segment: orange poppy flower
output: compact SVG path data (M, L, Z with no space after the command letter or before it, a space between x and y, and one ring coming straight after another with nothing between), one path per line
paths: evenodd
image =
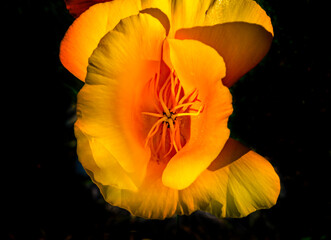
M178 214L190 214L197 210L203 210L220 217L243 217L256 210L273 206L276 202L280 191L279 179L270 163L264 158L229 137L230 132L227 126L228 118L232 112L232 98L228 88L261 60L269 49L273 34L269 16L252 0L195 1L147 0L117 0L94 5L78 17L69 29L61 43L60 58L64 66L85 83L78 95L75 129L78 157L86 171L109 203L126 209L136 216L161 219Z

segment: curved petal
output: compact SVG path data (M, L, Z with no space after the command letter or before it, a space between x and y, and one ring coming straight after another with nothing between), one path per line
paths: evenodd
M214 1L208 1L194 0L186 1L164 0L142 0L142 9L151 8L159 8L162 12L166 14L170 22L170 28L169 37L173 38L177 29L184 28L190 28L196 26L202 25L205 21L205 14L212 5Z
M71 15L76 18L78 17L90 7L98 3L101 3L110 1L112 0L65 0L65 3L68 10Z
M142 8L158 8L167 15L171 26L169 34L169 38L185 39L193 39L198 40L216 49L223 58L226 64L227 74L223 80L223 84L228 87L232 86L238 79L258 64L266 54L270 47L273 35L273 29L270 18L262 8L254 0L216 0L202 1L196 0L192 1L156 0L146 0L142 2Z
M116 160L110 153L103 145L99 143L97 139L89 137L85 134L76 126L75 129L75 133L77 140L77 152L79 156L79 160L84 168L90 176L94 182L98 182L98 183L129 190L133 191L137 191L137 187L134 175L126 173Z
M178 39L193 39L198 40L214 48L224 59L226 66L227 72L226 76L223 80L223 84L228 87L232 86L238 79L258 64L267 53L271 45L272 39L272 35L262 27L258 25L240 22L234 22L232 23L219 24L213 26L197 27L189 29L181 29L177 32L175 37Z
M271 208L276 202L278 198L280 190L280 182L279 178L271 164L264 158L253 151L249 151L234 162L226 166L215 171L205 170L199 177L190 187L179 192L180 208L184 214L189 214L198 209L209 212L219 217L243 217L259 209Z
M181 40L169 39L169 44L170 60L180 80L185 92L189 92L196 88L199 93L199 98L204 105L203 111L199 116L191 117L191 133L190 138L186 145L170 160L163 174L163 183L167 186L177 189L183 189L189 186L210 164L215 159L222 149L229 136L229 131L227 127L228 118L232 112L232 98L228 88L222 85L221 79L225 74L225 68L223 60L214 49L197 41L191 40Z
M231 22L243 22L260 25L273 35L273 28L269 17L263 9L253 0L195 0L187 1L165 0L142 0L142 8L157 8L167 15L171 25L171 32L170 37L173 37L175 32L179 29L184 28L191 28L197 26L211 26L213 25Z
M213 25L225 23L236 22L242 22L254 24L262 26L268 32L273 35L273 29L270 18L263 9L259 6L257 2L253 0L216 0L211 6L206 13L204 25L208 26L209 25Z
M225 144L224 147L221 152L216 158L210 165L207 170L215 171L226 166L230 164L244 155L250 150L249 148L243 145L239 142L231 138L229 138Z
M145 218L162 219L173 216L176 212L178 201L178 190L177 190L164 186L161 178L163 170L165 166L163 163L157 163L154 161L150 161L147 169L147 173L144 181L137 192L104 185L97 184L99 187L106 201L113 205L126 209L131 212L132 215Z
M141 113L139 106L141 105L142 93L147 81L151 79L159 69L163 39L165 38L165 30L158 20L146 14L141 14L124 19L120 22L113 31L110 32L101 40L99 45L90 58L89 62L88 71L85 84L78 95L77 106L77 118L76 126L88 136L96 139L120 165L126 171L132 173L137 172L141 173L141 179L143 178L150 155L149 149L145 148L144 143L144 138L141 131L142 121Z
M159 20L165 29L166 31L166 35L168 35L170 28L170 22L166 14L163 13L160 9L156 8L148 8L140 11L142 13L147 13L156 18Z
M91 7L78 18L74 22L70 27L62 40L60 48L60 59L63 65L74 75L82 81L84 81L86 76L86 71L88 64L88 58L89 58L103 36L117 25L121 19L128 17L135 14L138 14L140 9L140 5L137 0L117 0L115 1L97 4Z
M172 1L172 5L171 22L172 32L170 36L174 36L174 34L178 29L185 28L190 28L196 26L203 25L205 18L205 14L207 11L211 6L213 1L212 1L190 0L192 1Z
M109 203L126 209L136 216L147 218L162 219L178 214L180 215L184 214L188 215L197 210L207 211L219 217L243 217L259 209L270 208L276 203L280 190L280 183L278 177L270 163L265 159L253 151L249 151L231 164L215 171L205 170L188 188L181 190L177 190L164 186L161 179L162 173L165 166L162 162L157 164L155 161L150 161L145 180L137 192L100 184L96 182L100 189L103 196Z

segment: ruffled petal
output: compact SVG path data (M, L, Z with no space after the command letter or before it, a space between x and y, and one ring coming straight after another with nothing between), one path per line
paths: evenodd
M197 0L191 0L189 1L172 1L172 2L171 25L172 29L170 36L173 37L175 32L179 29L184 28L191 28L195 26L203 25L203 24L205 20L205 14L207 11L211 6L213 1L208 1L210 0L205 1Z
M203 104L203 112L198 116L191 117L191 126L190 139L186 144L169 162L163 174L163 183L167 186L177 189L183 189L189 186L210 164L215 159L222 149L229 136L229 130L227 127L228 118L232 112L232 98L228 89L222 84L221 80L225 73L225 68L223 60L214 49L197 41L191 40L180 40L168 39L170 60L180 80L185 92L190 92L196 88L199 94L199 98Z
M170 22L170 28L169 37L173 38L177 29L184 28L190 28L196 26L202 25L205 21L205 14L209 8L213 5L213 1L208 1L194 0L186 1L164 0L142 0L142 9L151 8L159 8L162 12L166 14Z
M260 25L273 35L273 28L269 17L266 13L255 1L251 0L196 0L187 1L165 0L142 0L142 9L151 8L157 8L167 15L171 25L171 32L170 37L173 37L175 32L179 29L184 28L191 28L197 26L211 26L213 25L231 22L243 22Z
M107 149L101 144L100 144L96 138L90 137L85 134L76 126L75 129L75 133L77 140L77 152L79 156L79 160L86 171L90 176L94 182L111 186L116 187L122 189L127 189L133 191L137 191L137 188L135 176L125 171Z
M76 126L88 136L94 139L105 148L101 151L108 151L108 155L113 157L126 172L141 174L137 178L142 182L150 155L149 149L145 148L144 136L141 127L143 123L140 107L143 99L143 90L146 84L159 70L163 40L165 37L165 30L159 21L147 14L140 14L125 19L120 22L113 31L110 32L101 40L99 45L90 58L87 72L86 83L78 94L77 107L77 118Z
M89 58L103 36L117 25L121 19L125 18L138 13L140 9L140 3L136 0L115 0L115 1L97 4L91 7L78 18L74 22L70 27L62 40L60 48L60 59L63 65L74 75L82 81L85 81L86 71L88 64L88 58Z
M178 190L177 190L164 186L161 178L163 170L165 166L162 162L158 163L155 161L150 161L147 169L147 173L144 181L138 191L132 191L109 186L105 185L101 185L97 183L106 201L113 205L126 209L133 215L145 218L160 219L171 217L176 213L178 201Z
M225 144L221 152L216 158L210 165L207 170L215 171L228 165L235 161L250 151L250 149L239 142L231 138L229 138Z
M177 31L175 38L180 39L193 39L198 40L214 48L224 59L227 71L226 76L223 80L223 84L228 87L232 86L238 79L258 64L267 53L270 47L272 40L272 35L262 27L259 25L240 22L236 22L232 23L228 23L202 27L196 27L189 29L182 29Z
M170 22L169 38L186 39L193 39L198 40L216 49L223 58L226 64L227 74L223 80L223 84L228 87L232 86L237 80L259 63L269 50L273 35L273 29L270 18L262 8L254 0L232 0L202 1L196 0L192 1L154 0L146 0L142 2L142 8L158 8L167 15Z
M209 212L219 217L243 217L259 209L269 208L276 204L280 190L280 182L279 178L271 164L264 158L253 151L249 151L238 159L230 164L215 171L205 170L199 177L190 187L179 192L179 199L180 205L179 209L185 214L189 214L198 209Z
M209 25L213 25L225 23L236 22L242 22L254 24L262 26L268 32L273 35L273 29L270 18L262 8L258 5L256 1L252 0L216 0L218 1L213 1L213 3L206 13L204 25L208 26Z
M170 28L170 22L166 14L163 13L160 9L156 8L148 8L140 11L141 13L145 13L149 14L154 17L158 19L165 29L166 31L166 35L168 35Z
M270 163L265 159L253 151L249 151L234 162L222 168L215 171L205 170L188 188L181 190L172 189L163 185L161 177L165 165L154 161L150 161L145 180L137 192L100 184L96 182L100 189L105 199L112 204L126 209L136 216L147 218L160 219L173 216L175 214L190 214L195 211L200 210L209 212L218 217L243 217L257 210L271 207L276 203L280 190L280 185L279 178Z
M112 0L65 0L65 3L68 10L72 16L76 18L78 17L85 11L90 7L98 3L101 3L110 1Z

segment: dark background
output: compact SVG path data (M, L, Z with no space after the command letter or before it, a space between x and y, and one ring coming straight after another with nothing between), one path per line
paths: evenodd
M2 191L1 198L5 200L1 207L3 239L215 239L330 239L331 215L330 184L330 161L331 157L330 130L331 77L330 20L325 2L304 0L299 1L273 0L258 1L271 17L276 35L269 53L260 64L241 79L231 90L234 97L234 113L229 121L232 135L270 160L281 178L282 190L277 204L271 209L256 212L243 219L220 219L201 213L164 220L146 220L132 217L125 211L105 203L94 186L79 167L75 150L75 139L73 133L76 95L82 84L63 68L58 57L60 41L73 20L67 11L63 0L26 0L3 6L3 25L2 64L1 91L3 152L1 161Z

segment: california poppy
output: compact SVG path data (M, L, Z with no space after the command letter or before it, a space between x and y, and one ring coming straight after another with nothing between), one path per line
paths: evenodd
M190 214L197 210L203 210L220 217L243 217L256 210L273 206L276 202L280 191L279 179L272 166L267 160L229 137L230 131L227 126L228 118L232 112L232 98L228 88L262 59L269 49L273 34L269 16L252 0L194 1L148 0L117 0L94 5L78 17L67 32L61 44L60 58L64 66L85 83L77 97L77 120L75 124L78 157L86 171L109 203L126 209L136 216L161 219L178 214Z

